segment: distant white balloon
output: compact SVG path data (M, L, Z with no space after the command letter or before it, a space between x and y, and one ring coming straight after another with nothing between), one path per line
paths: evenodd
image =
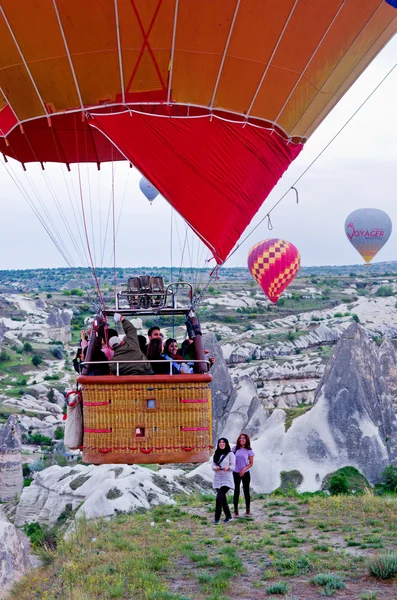
M354 211L348 216L345 222L345 233L350 242L364 259L366 263L370 263L375 256L388 240L392 231L392 223L390 218L384 211L374 208L362 208Z
M139 183L139 185L140 189L147 199L152 203L154 199L158 196L159 193L157 189L144 177L142 177Z

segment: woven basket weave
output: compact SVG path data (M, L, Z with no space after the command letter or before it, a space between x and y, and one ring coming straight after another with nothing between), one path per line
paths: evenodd
M159 375L155 376L80 376L78 382L82 387L84 427L83 462L95 464L112 463L122 463L126 464L204 462L209 460L212 442L210 375Z

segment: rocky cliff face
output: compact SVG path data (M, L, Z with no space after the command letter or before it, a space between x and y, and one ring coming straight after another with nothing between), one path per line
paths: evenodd
M203 337L203 344L205 349L209 350L209 355L215 355L215 364L211 369L211 373L213 380L211 385L213 418L213 435L214 439L219 437L225 415L229 409L229 402L234 393L233 383L227 366L223 356L222 349L217 340L215 334L211 333L206 333Z
M340 341L332 358L325 371L316 394L315 403L316 412L323 411L333 443L345 457L347 464L357 465L367 478L373 482L378 480L380 472L390 462L387 447L389 441L394 440L397 434L396 417L392 407L392 397L382 372L379 353L375 344L370 341L362 327L354 322L346 331ZM327 450L322 441L318 446L319 454ZM312 447L312 455L317 453Z
M31 568L31 564L29 559L27 538L25 542L23 534L16 529L14 525L9 522L3 512L0 509L0 598L5 598L9 589L15 581L21 579Z
M392 347L387 345L380 349L371 341L361 326L354 322L346 331L337 345L333 356L325 370L315 395L313 407L306 413L294 419L286 432L286 413L279 409L274 410L268 419L264 408L260 414L254 410L257 394L255 386L249 377L243 378L240 388L230 397L228 407L229 416L222 423L222 434L233 440L243 429L254 435L253 446L256 456L252 474L252 485L257 492L270 492L280 485L282 471L298 470L304 478L299 490L315 491L319 489L324 476L344 466L350 465L356 467L373 483L378 482L382 471L390 462L397 464L397 417L392 404L396 364ZM192 472L208 477L212 477L206 465ZM391 389L387 384L391 380Z
M10 501L17 495L21 494L23 487L22 462L21 457L21 433L16 416L12 415L0 432L0 501Z

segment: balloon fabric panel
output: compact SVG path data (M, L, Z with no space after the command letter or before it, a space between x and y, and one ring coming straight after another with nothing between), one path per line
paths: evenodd
M293 280L300 268L300 254L294 245L289 242L278 239L270 239L257 243L250 251L248 257L248 267L253 277L257 282L268 297L273 303L277 302L281 294Z
M292 161L302 149L302 145L289 143L276 133L241 123L232 123L215 118L175 119L156 118L152 116L126 112L122 114L94 116L90 122L113 140L117 147L140 171L185 219L210 249L219 264L223 262L274 186Z

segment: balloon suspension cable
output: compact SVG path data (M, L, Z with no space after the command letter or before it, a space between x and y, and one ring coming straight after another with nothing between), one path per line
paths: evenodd
M116 259L116 231L115 208L115 196L114 173L114 162L112 159L112 186L111 190L112 198L112 223L113 245L113 258L114 280L114 296L115 306L117 306L117 282Z
M78 174L79 190L82 213L83 222L85 235L86 239L87 247L95 282L97 289L98 295L102 308L105 309L105 305L103 297L100 288L99 282L96 271L93 259L89 240L87 223L86 220L84 204L82 185L81 176L79 156L78 142L76 124L75 122L75 135L76 148L77 166ZM75 120L76 122L76 114L75 116Z
M267 218L270 223L270 215L281 202L288 194L291 190L295 191L297 205L299 202L299 195L295 186L308 172L318 160L339 136L359 112L397 67L397 63L395 63L382 79L354 112L344 124L324 147L304 170L295 181L256 225L231 252L222 264L224 265L231 257Z

